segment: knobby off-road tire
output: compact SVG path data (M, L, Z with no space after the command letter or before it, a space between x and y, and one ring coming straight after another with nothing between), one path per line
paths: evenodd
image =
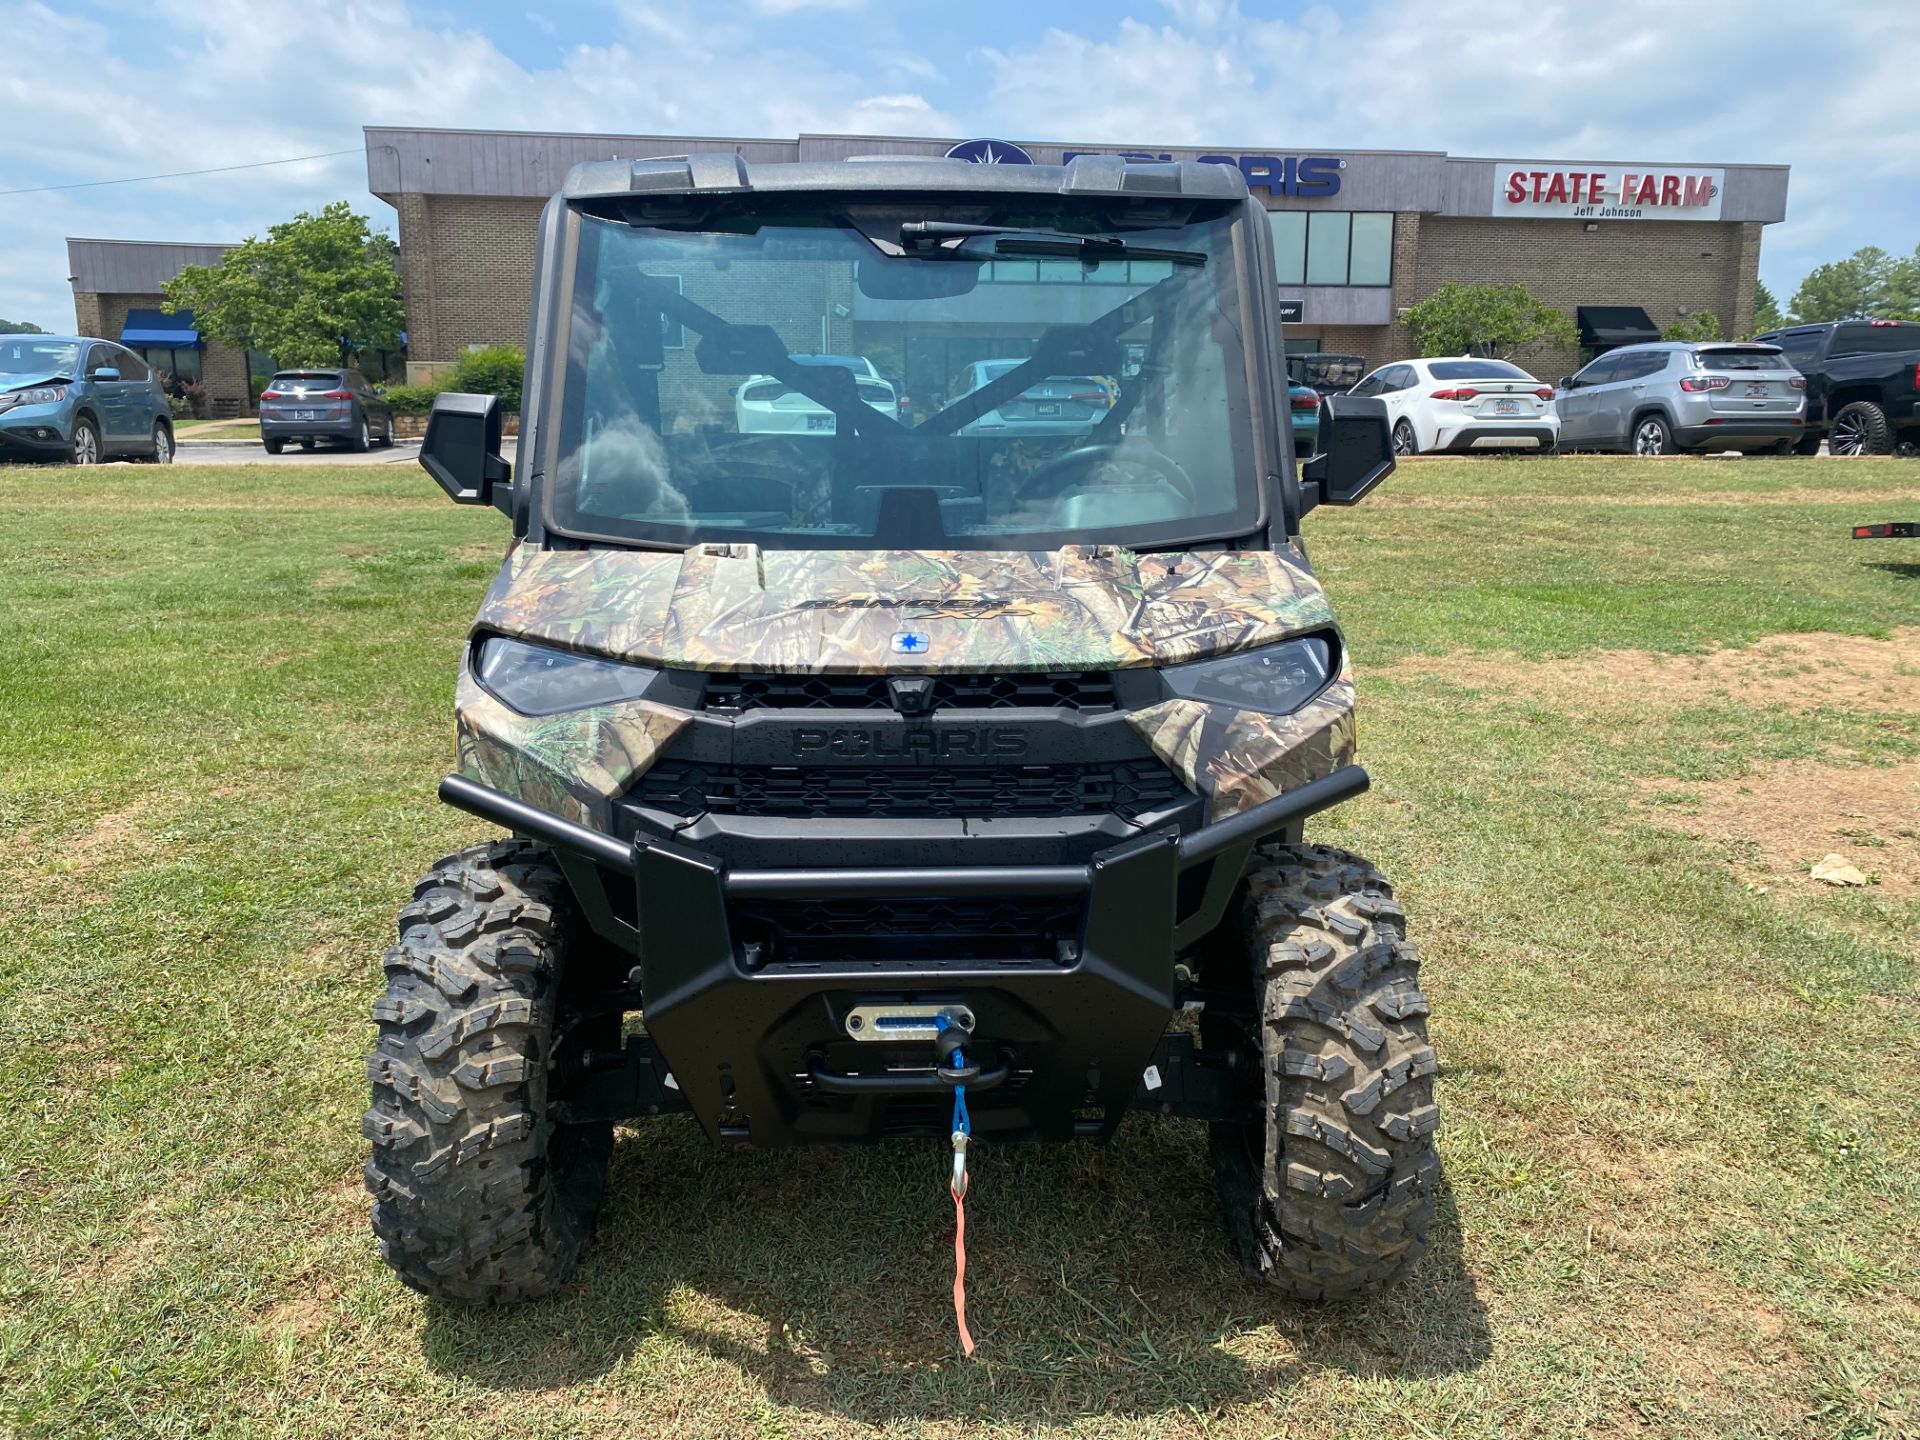
M398 916L399 943L386 954L387 991L373 1009L380 1036L367 1065L373 1099L362 1128L372 1147L364 1177L375 1202L371 1221L385 1260L408 1285L432 1297L467 1303L507 1303L546 1295L568 1279L593 1228L612 1150L612 1125L556 1125L549 1112L551 1068L570 929L576 924L569 892L548 851L530 842L510 841L474 847L439 861Z
M1418 986L1418 952L1404 939L1405 917L1385 879L1366 860L1344 851L1310 844L1262 847L1249 871L1246 924L1253 962L1253 995L1262 1049L1264 1116L1254 1125L1214 1124L1210 1138L1228 1223L1244 1263L1296 1299L1335 1299L1373 1290L1398 1277L1423 1251L1434 1212L1439 1164L1433 1138L1439 1119L1432 1088L1436 1061L1426 1033L1427 1000Z

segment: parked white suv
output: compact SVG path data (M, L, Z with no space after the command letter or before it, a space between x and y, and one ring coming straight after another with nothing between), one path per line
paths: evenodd
M790 388L785 382L771 375L750 375L740 386L735 395L737 429L741 433L811 434L830 435L836 431L836 417L829 408ZM895 420L900 418L899 398L892 384L883 379L867 357L826 354L792 354L788 359L802 366L838 368L852 372L858 397L872 408Z
M1408 360L1382 366L1364 379L1348 393L1381 398L1387 405L1395 452L1400 455L1506 449L1548 452L1557 446L1561 425L1553 404L1554 390L1523 370L1503 360L1469 357Z

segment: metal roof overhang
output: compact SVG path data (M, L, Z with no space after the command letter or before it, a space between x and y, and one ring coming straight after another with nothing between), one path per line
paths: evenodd
M1613 346L1656 341L1662 338L1660 331L1643 308L1635 306L1579 306L1576 311L1581 343L1584 347Z

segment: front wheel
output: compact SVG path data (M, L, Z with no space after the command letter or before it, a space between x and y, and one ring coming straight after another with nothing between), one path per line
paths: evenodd
M413 1289L447 1301L494 1304L537 1298L561 1286L574 1269L596 1221L612 1149L611 1124L561 1124L554 1109L579 1058L567 1044L590 1037L617 1046L618 1017L609 1036L603 1020L576 1016L562 999L571 936L579 921L552 853L528 841L481 845L440 860L399 914L399 943L386 954L387 993L374 1007L379 1039L366 1064L373 1097L362 1128L372 1147L364 1178L374 1200L372 1224L386 1262Z
M1885 412L1879 405L1866 401L1855 401L1844 406L1834 417L1829 443L1830 455L1851 457L1891 455L1894 451L1894 437Z
M1640 456L1663 456L1677 453L1670 426L1661 415L1646 415L1636 422L1633 434L1633 453Z
M1211 1128L1210 1143L1228 1224L1244 1264L1296 1299L1338 1299L1372 1291L1398 1278L1424 1249L1435 1210L1439 1162L1433 1138L1439 1118L1432 1087L1437 1062L1427 1037L1428 1001L1418 986L1418 953L1404 938L1405 916L1381 874L1357 855L1318 845L1263 846L1249 871L1246 925L1253 970L1251 1022L1258 1027L1261 1118L1246 1124L1218 1123Z
M69 458L72 464L79 466L99 464L102 457L102 445L99 430L92 420L82 417L75 421L71 437Z
M156 421L153 428L152 441L153 463L164 465L173 463L175 456L175 449L172 431L164 421Z
M1392 443L1393 451L1396 456L1414 456L1420 452L1416 433L1408 420L1402 418L1394 426L1392 432Z

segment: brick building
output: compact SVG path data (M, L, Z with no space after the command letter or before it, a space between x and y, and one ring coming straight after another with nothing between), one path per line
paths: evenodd
M242 352L207 340L198 332L191 312L167 313L161 287L187 265L217 265L232 245L68 238L67 243L77 334L117 341L138 352L156 372L177 374L202 382L217 411L244 410L249 401L247 356Z
M1399 316L1444 283L1517 282L1576 321L1586 351L1653 335L1683 314L1712 310L1729 336L1751 332L1761 229L1785 216L1786 166L1518 161L1455 157L1440 152L1209 150L1025 143L999 152L1049 164L1089 151L1235 164L1270 212L1280 262L1276 283L1289 308L1289 350L1357 352L1373 364L1414 353ZM410 337L410 378L422 378L474 345L524 342L539 207L579 161L719 150L757 161L836 159L865 154L945 155L954 142L900 138L803 135L794 140L544 134L367 127L368 188L397 209ZM1537 374L1550 378L1578 366L1580 351L1536 351L1519 358ZM846 343L825 332L822 348Z

